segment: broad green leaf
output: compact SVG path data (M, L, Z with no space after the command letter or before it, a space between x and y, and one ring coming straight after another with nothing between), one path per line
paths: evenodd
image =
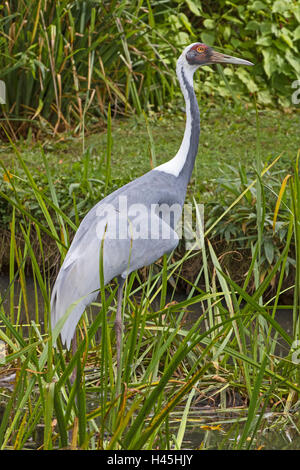
M293 42L287 34L282 33L280 36L281 39L291 48L293 48Z
M263 58L264 56L263 67L269 79L275 69L275 54L272 48L267 48L262 50Z
M180 12L179 17L180 21L184 27L188 30L191 35L194 35L192 28L192 26L189 20L185 14L181 13Z
M258 36L256 43L256 44L261 46L265 46L267 47L272 45L272 38L271 36L263 35L259 37Z
M267 260L270 265L271 265L274 259L274 245L272 241L268 239L264 241L264 250L266 257Z
M214 33L205 31L201 33L201 40L206 44L212 46L214 43L215 39L215 35Z
M199 0L185 0L185 2L192 13L197 16L201 16L202 12L202 8L201 3Z
M272 96L269 90L262 90L257 93L257 98L258 102L263 104L268 105L272 103Z
M255 0L253 4L249 6L249 9L255 11L264 10L268 8L268 6L263 2L259 0Z
M231 29L230 25L226 25L224 29L223 35L225 40L228 41L231 35Z
M295 41L300 39L300 25L294 30L293 37Z
M275 13L283 13L289 10L290 10L291 4L292 3L288 0L276 0L273 4L272 8L272 12Z
M238 68L236 71L237 76L239 77L241 81L245 84L248 90L252 93L256 92L259 90L255 82L248 71L244 68Z
M296 3L292 6L292 10L295 17L299 24L300 22L300 7L299 3L295 2Z
M215 25L215 24L214 20L210 19L205 19L203 23L205 27L205 28L210 29L208 30L214 29Z
M286 53L286 58L287 60L294 69L299 76L300 76L300 65L299 58L294 55L289 49Z
M258 31L260 27L261 26L259 22L255 20L251 20L253 21L249 21L249 24L248 22L245 28L245 30L250 31Z

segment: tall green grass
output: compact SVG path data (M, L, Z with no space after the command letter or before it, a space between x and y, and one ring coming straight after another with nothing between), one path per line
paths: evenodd
M105 287L101 284L99 301L95 302L93 315L89 308L81 319L77 332L78 350L73 356L61 348L59 332L67 316L72 314L71 307L51 333L49 315L50 311L51 271L44 255L44 233L54 240L62 261L77 225L59 206L57 194L46 159L42 157L52 198L47 198L38 186L18 149L14 146L15 154L26 175L28 184L41 210L42 218L38 220L32 217L18 196L18 181L12 178L8 168L2 166L11 186L11 195L0 193L12 207L9 279L10 285L0 302L0 339L6 345L6 356L0 367L0 378L15 373L13 391L1 388L1 398L6 404L0 427L0 445L2 449L22 449L34 446L41 449L67 448L98 449L179 449L185 446L185 436L192 422L189 417L195 413L194 404L204 397L219 399L221 411L231 407L228 401L229 393L237 393L241 398L245 414L241 421L241 432L237 432L238 419L227 432L223 431L222 448L226 434L231 437L229 448L243 449L260 447L259 431L266 410L281 414L280 429L293 423L294 432L299 434L299 424L291 413L299 400L299 365L293 362L293 354L299 335L299 284L300 254L299 215L300 208L299 157L295 161L293 173L282 187L286 193L285 203L289 209L288 233L285 246L276 262L264 277L260 276L260 243L264 228L265 197L264 175L274 169L277 159L265 166L258 147L257 160L257 177L236 199L229 210L233 210L252 187L257 188L258 234L257 242L252 246L252 258L247 275L242 286L233 281L224 270L209 236L214 227L200 229L202 261L196 281L192 283L183 278L182 269L198 252L188 251L176 262L172 254L160 260L148 269L146 278L139 271L130 275L125 285L123 309L125 325L122 349L122 370L117 375L114 324L117 287L115 283ZM296 285L291 287L294 293L292 333L286 332L274 318L281 305L282 283L288 256L295 256ZM29 265L34 279L35 307L29 309L26 279ZM179 281L190 282L190 290L185 300L177 301L176 287ZM104 163L107 188L109 183L111 140L109 126L107 159ZM199 447L209 449L214 428L209 426ZM33 231L38 238L42 262L38 261L31 240ZM279 280L271 298L266 296L275 274ZM276 348L279 341L284 342L286 354L281 357ZM283 191L278 194L277 214L280 209ZM22 234L23 245L15 238L16 231ZM191 317L191 309L197 305L197 317ZM69 380L75 368L77 372L75 383ZM5 298L10 298L10 308L3 307ZM205 289L199 288L198 279L204 279ZM180 420L180 426L174 427L173 416ZM85 151L82 157L88 165L89 154ZM255 292L248 288L254 278ZM19 296L15 297L17 282L20 287ZM196 217L201 228L201 217L196 211ZM58 349L51 347L56 340Z
M93 1L72 1L62 0L55 3L31 0L27 2L19 0L15 2L5 2L0 9L0 77L6 84L7 91L6 104L2 105L2 120L11 138L27 136L27 132L39 135L46 132L50 134L65 131L72 131L80 135L106 122L108 103L113 103L113 114L125 115L134 110L139 114L148 107L148 103L162 105L165 98L172 96L174 74L169 73L167 63L161 59L154 39L157 35L152 28L155 24L154 14L150 6L147 11L142 2L112 1L97 2ZM160 46L168 44L167 40L160 35ZM161 83L163 87L156 87L157 82Z

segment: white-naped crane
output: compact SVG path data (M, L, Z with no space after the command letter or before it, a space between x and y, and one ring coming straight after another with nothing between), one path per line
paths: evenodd
M217 52L211 47L197 42L186 47L177 61L176 72L186 106L186 124L183 139L177 154L170 160L113 192L94 206L83 219L77 231L58 274L51 296L51 322L52 329L73 303L73 308L61 330L62 343L69 348L75 333L76 326L84 310L97 296L100 286L99 267L100 247L102 242L104 286L116 277L118 281L117 308L115 323L116 332L117 366L120 367L122 324L122 305L123 287L126 277L133 271L153 263L163 255L172 252L177 246L179 239L175 230L185 199L187 187L191 177L197 152L200 132L200 115L193 85L193 77L196 70L203 65L216 64L254 65L251 62ZM172 218L165 218L160 210L161 205L179 208Z

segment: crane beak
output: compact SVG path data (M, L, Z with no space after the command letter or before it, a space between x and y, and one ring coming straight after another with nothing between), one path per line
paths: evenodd
M223 54L215 51L213 51L212 54L209 59L210 63L230 64L241 65L253 66L254 65L252 62L242 59Z

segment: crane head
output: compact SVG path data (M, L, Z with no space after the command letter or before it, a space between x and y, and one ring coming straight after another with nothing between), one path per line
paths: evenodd
M187 48L186 59L189 65L195 66L199 66L213 64L217 63L222 64L250 65L254 65L252 62L217 52L213 48L202 43L195 43Z

